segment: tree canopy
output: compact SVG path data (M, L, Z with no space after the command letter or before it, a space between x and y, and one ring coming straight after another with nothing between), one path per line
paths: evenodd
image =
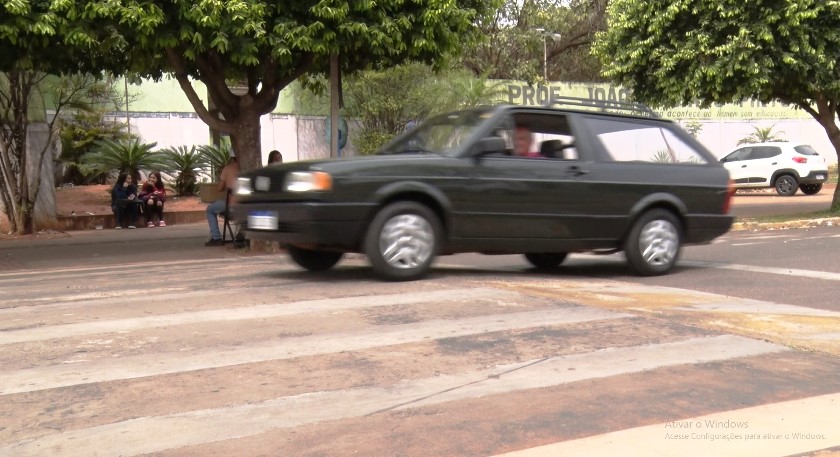
M54 133L54 121L60 117L63 109L79 109L83 101L94 88L94 80L81 74L97 73L110 68L124 68L125 61L116 42L111 39L113 29L106 23L100 23L91 14L77 9L73 2L67 1L0 0L0 201L14 232L30 233L34 230L33 215L41 186L41 172L51 141L39 150L28 152L28 127L31 113L40 119L46 118L50 138ZM57 82L50 81L46 75L69 76ZM42 108L50 108L55 115L48 118ZM34 113L36 105L41 113Z
M590 47L596 32L604 27L607 0L506 0L492 15L481 18L478 25L481 31L481 40L466 48L460 60L463 66L477 75L482 75L492 79L509 79L531 81L541 78L543 56L547 64L546 74L549 80L582 81L601 81L600 63L589 54Z
M308 75L328 74L330 55L339 54L342 73L347 74L366 68L384 68L407 61L441 64L449 54L458 49L474 35L476 21L493 9L494 2L475 0L380 0L269 1L265 0L174 0L105 2L84 0L78 2L80 11L90 11L117 30L116 41L120 42L129 60L128 71L143 76L159 78L168 73L174 75L198 114L210 127L229 134L244 169L260 166L259 116L274 109L280 91L293 81ZM205 103L193 84L194 80L203 83L220 117Z
M799 107L813 116L824 128L836 152L840 158L840 130L836 125L840 95L840 0L611 0L608 10L608 29L599 35L594 51L603 63L607 77L631 90L635 98L657 106L670 107L695 103L707 106L715 102L737 102L749 97L766 103L776 100ZM840 186L834 193L832 211L840 211Z

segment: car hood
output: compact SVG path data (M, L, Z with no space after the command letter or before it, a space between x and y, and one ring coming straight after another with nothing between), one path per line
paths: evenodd
M433 167L442 164L462 160L433 154L402 154L398 155L382 155L368 156L340 159L322 159L293 162L267 166L259 169L243 173L242 176L246 177L265 176L273 178L282 176L288 173L298 171L321 171L329 173L335 177L348 176L361 176L368 174L392 173L400 170Z

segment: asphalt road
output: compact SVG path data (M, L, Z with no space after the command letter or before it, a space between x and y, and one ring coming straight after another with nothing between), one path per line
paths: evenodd
M809 196L798 192L793 196L789 197L780 196L770 189L754 190L741 190L736 193L733 200L731 213L738 218L805 214L829 209L831 204L836 185L826 185L818 194Z
M621 256L573 255L557 273L536 272L519 256L458 255L440 258L429 279L405 283L377 282L362 256L349 256L332 271L309 275L290 263L286 255L203 246L207 231L203 223L155 229L90 232L0 243L0 367L0 455L29 456L228 456L287 455L305 457L344 455L426 457L454 456L545 457L561 455L611 456L628 452L644 456L824 456L823 449L840 449L840 378L840 314L837 303L840 264L829 256L840 248L840 230L835 226L806 229L731 232L712 245L686 248L675 274L652 278L631 276Z
M3 293L0 299L0 455L22 456L321 456L411 457L472 456L543 457L563 455L612 456L632 448L641 456L761 456L804 455L840 445L840 432L834 426L840 418L840 360L824 340L834 338L829 330L783 319L802 316L806 309L624 281L615 278L540 274L521 268L495 269L441 265L429 279L405 283L376 282L363 259L349 258L332 271L306 275L280 255L253 255L218 258L151 261L0 272ZM817 323L838 315L811 312L807 316ZM794 322L797 333L783 333ZM814 340L795 339L804 332ZM750 325L759 314L761 326Z
M840 251L840 226L758 231L733 231L709 245L686 247L676 270L667 276L641 277L631 274L622 253L600 256L581 254L572 254L555 275L568 278L604 278L655 286L664 286L793 305L840 311L840 262L836 256ZM503 275L532 275L536 278L544 274L532 269L522 256L486 256L475 254L465 254L441 258L439 262L444 269L450 266Z

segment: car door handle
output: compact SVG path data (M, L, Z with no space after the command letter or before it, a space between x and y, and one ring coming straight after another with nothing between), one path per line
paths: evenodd
M574 166L569 166L567 169L567 173L575 176L579 176L584 175L589 173L589 170L583 169L582 167L576 166L572 165Z
M741 168L745 168L748 166L746 165L742 165Z

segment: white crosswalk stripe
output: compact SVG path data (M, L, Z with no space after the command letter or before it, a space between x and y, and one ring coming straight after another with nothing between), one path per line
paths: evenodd
M329 286L266 274L270 262L258 257L210 267L187 262L160 296L165 302L134 297L133 284L153 280L155 272L141 269L129 279L106 269L77 269L0 276L6 294L0 299L0 365L0 456L175 455L500 455L509 452L511 456L590 455L639 438L652 441L650 449L682 455L702 455L661 438L668 423L629 415L605 428L578 431L557 427L567 417L577 417L576 424L587 424L586 414L612 414L610 404L592 404L593 399L619 396L627 384L650 402L658 392L663 398L650 406L669 421L708 416L712 421L741 416L768 434L779 427L759 422L751 408L764 408L764 414L782 414L768 405L785 396L837 417L839 382L823 375L824 384L804 384L805 377L837 371L840 363L816 354L804 354L779 344L667 322L626 312L594 308L532 291L533 279L522 289L514 278L506 287L469 275L403 284L358 281ZM799 432L816 436L779 449L806 452L840 445L840 435L828 427L792 420ZM707 406L699 396L688 401L699 414L686 414L685 400L668 400L683 390L721 394ZM750 447L709 446L694 439L699 448L730 456L736 449L749 455ZM445 441L421 425L433 417L437 428L459 432ZM726 374L755 383L747 400L736 398L745 386L727 381ZM774 378L774 368L797 359L801 371ZM514 421L524 433L494 433L496 422ZM347 438L382 434L398 444ZM725 298L709 295L709 306L723 306ZM312 442L313 437L328 432L335 440ZM66 284L84 279L84 289L69 289ZM491 414L484 409L501 408L506 415ZM555 288L568 279L551 278Z

